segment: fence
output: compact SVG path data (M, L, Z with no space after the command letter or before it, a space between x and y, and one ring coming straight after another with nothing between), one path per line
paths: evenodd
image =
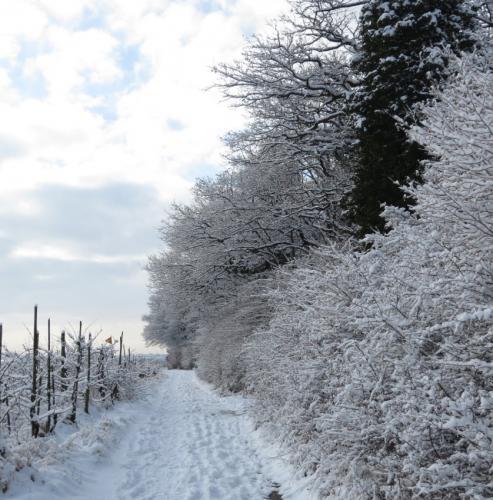
M133 356L123 343L123 332L117 341L108 338L102 345L96 345L96 337L84 333L81 321L76 332L62 332L56 340L52 335L50 319L47 324L42 347L40 343L40 329L38 323L38 308L34 307L33 345L18 352L11 352L3 348L4 331L0 323L0 435L9 438L19 444L30 437L40 438L53 432L59 422L63 421L74 424L81 412L89 413L93 405L111 404L116 400L131 397L138 380L158 373L156 363L143 356ZM6 439L1 439L0 456L4 456Z

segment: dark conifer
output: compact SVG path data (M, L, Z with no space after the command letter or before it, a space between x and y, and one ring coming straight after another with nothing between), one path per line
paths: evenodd
M361 12L361 50L353 65L361 75L364 83L355 98L355 109L360 117L359 132L359 160L354 189L349 199L351 220L360 227L360 236L376 230L384 231L384 222L380 215L382 210L381 204L408 207L413 201L405 198L399 186L409 180L420 180L421 161L427 158L425 150L415 142L409 141L405 129L415 120L412 111L414 105L429 98L431 86L447 78L447 51L459 52L473 48L473 13L468 2L457 0L370 0Z

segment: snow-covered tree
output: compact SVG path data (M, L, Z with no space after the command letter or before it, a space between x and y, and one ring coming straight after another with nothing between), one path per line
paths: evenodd
M148 324L144 333L148 343L163 343L176 350L173 360L183 350L190 351L191 342L199 328L214 335L217 330L202 325L214 324L217 320L214 316L229 307L226 302L236 296L238 289L255 277L263 277L265 273L323 243L343 231L339 203L342 192L336 185L324 185L300 174L296 165L273 162L259 150L237 159L233 167L211 180L199 180L195 186L193 203L187 205L175 205L161 232L167 248L161 256L151 259L149 266L151 290L150 313L146 318Z
M355 29L359 2L339 0L321 2L317 0L299 0L292 3L292 12L280 20L269 35L251 38L240 60L217 66L215 70L219 77L218 85L235 106L243 107L252 119L246 130L230 134L227 141L231 151L230 159L233 164L254 162L264 170L274 167L275 173L289 179L293 173L308 181L305 192L313 204L333 206L335 189L340 199L351 187L352 148L354 137L350 120L346 112L345 103L358 84L350 64L350 55L356 48ZM334 214L322 212L321 217L329 222ZM321 226L320 217L314 225Z

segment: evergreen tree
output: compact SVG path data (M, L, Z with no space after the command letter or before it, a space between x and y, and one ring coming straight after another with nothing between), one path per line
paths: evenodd
M362 87L355 97L355 108L361 119L359 129L359 162L355 177L355 186L349 200L351 220L360 227L361 236L376 229L383 232L385 223L381 215L381 204L407 207L414 202L405 197L399 186L408 179L421 181L421 161L429 157L424 148L409 139L405 128L413 122L412 109L415 104L429 98L431 86L445 78L447 73L447 51L459 52L470 49L474 46L472 31L474 20L470 3L462 0L370 0L361 10L361 49L354 63L355 68L362 76Z

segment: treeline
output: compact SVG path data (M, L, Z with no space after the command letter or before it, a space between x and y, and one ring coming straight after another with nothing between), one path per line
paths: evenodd
M123 332L118 340L108 339L104 340L85 332L81 321L76 332L63 331L55 336L49 319L46 325L41 325L38 320L38 310L35 306L31 345L12 352L5 348L3 343L8 334L0 322L0 490L6 491L14 473L29 465L32 457L29 449L34 446L32 439L44 438L54 433L60 424L74 425L78 422L81 413L90 414L93 409L111 406L115 401L129 399L135 395L139 380L157 374L159 365L142 356L135 356L123 343Z
M269 36L251 38L241 60L215 68L226 97L250 112L250 126L227 137L230 167L216 178L197 181L192 204L175 206L161 231L166 250L149 261L151 292L145 335L149 343L168 345L170 363L178 367L197 367L201 376L225 390L246 391L254 395L256 419L290 450L293 461L306 474L311 474L322 497L355 498L491 498L491 469L493 465L493 73L491 2L465 1L295 0Z

